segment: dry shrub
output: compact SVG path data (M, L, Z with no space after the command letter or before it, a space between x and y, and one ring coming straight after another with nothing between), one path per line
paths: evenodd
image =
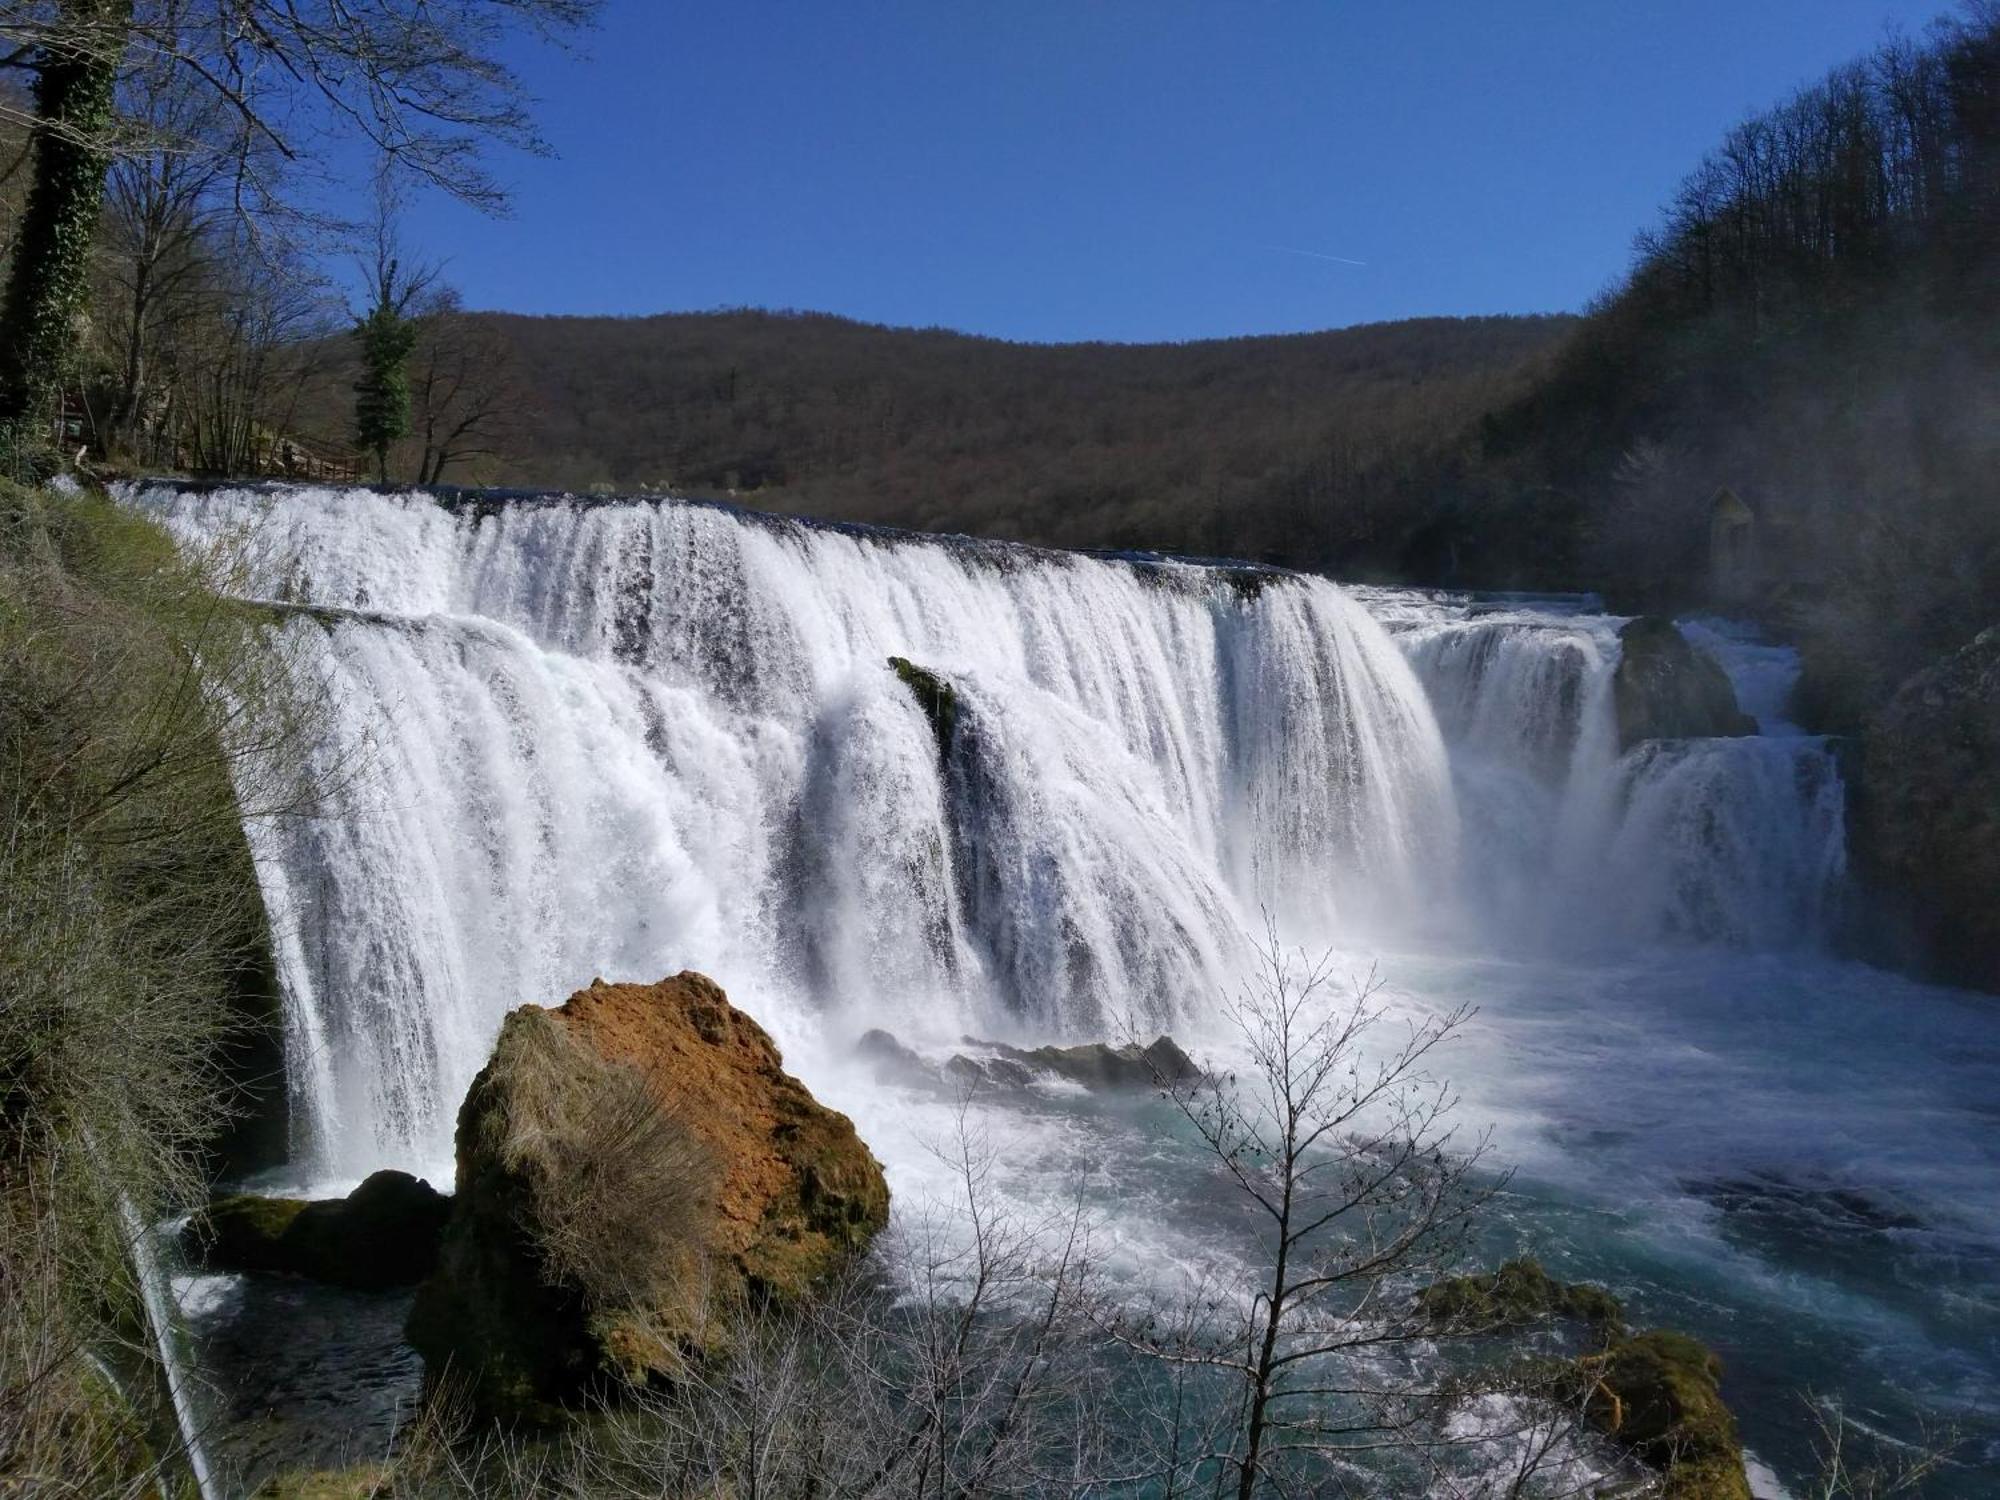
M719 1176L711 1153L686 1123L667 1108L636 1067L603 1059L574 1040L560 1021L549 1015L530 1044L514 1049L509 1064L512 1106L501 1159L529 1182L540 1241L553 1276L578 1287L593 1308L642 1306L700 1281L709 1246Z
M317 729L318 708L293 693L293 666L259 614L224 597L222 559L183 559L161 529L100 494L44 494L0 484L0 1485L59 1466L92 1493L124 1493L98 1466L107 1435L129 1421L106 1392L105 1367L140 1397L151 1384L133 1266L133 1225L157 1220L200 1190L206 1148L230 1119L237 1080L230 1049L245 1031L276 1024L266 948L265 920L242 820L299 810L311 802L306 749Z

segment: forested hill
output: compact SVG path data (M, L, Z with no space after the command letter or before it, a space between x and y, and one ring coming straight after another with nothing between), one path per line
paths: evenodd
M827 316L746 311L620 319L471 314L506 350L526 394L498 462L468 476L528 484L733 495L762 508L1066 545L1259 555L1311 562L1363 541L1391 567L1399 542L1377 513L1413 475L1431 471L1481 413L1525 393L1571 318L1427 319L1300 335L1157 345L1023 345L935 330L888 329Z
M1547 493L1556 512L1570 511L1577 571L1619 599L1668 607L1701 599L1709 590L1710 502L1726 485L1754 514L1754 586L1742 597L1805 647L1809 679L1803 710L1821 728L1851 728L1911 673L2000 621L2000 2L1973 0L1920 41L1896 39L1732 130L1691 172L1641 244L1630 279L1576 330L1547 381L1484 420L1479 487L1488 495Z

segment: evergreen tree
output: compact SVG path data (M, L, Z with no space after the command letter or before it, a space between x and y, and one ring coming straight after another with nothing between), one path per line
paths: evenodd
M416 283L399 283L398 263L390 258L377 276L373 302L367 314L356 321L354 335L359 345L362 371L353 388L355 393L355 438L358 449L375 455L378 480L387 483L388 449L412 432L409 360L418 339L418 322L407 314Z

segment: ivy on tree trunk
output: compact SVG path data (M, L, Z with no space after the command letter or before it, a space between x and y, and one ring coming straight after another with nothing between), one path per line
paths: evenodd
M60 0L61 39L44 45L36 59L33 177L0 310L0 449L15 450L36 441L36 431L59 392L76 343L77 323L87 300L90 257L110 159L109 139L117 74L132 22L133 0Z
M412 432L411 392L408 364L419 334L415 322L403 314L395 293L396 264L391 261L376 304L355 326L355 336L360 346L362 374L353 387L356 398L356 446L375 456L378 480L386 485L388 449Z

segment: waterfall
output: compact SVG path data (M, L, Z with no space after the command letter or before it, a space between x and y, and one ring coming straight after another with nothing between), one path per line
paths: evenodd
M1797 671L1796 654L1719 622L1690 622L1685 633L1719 659L1765 733L1747 738L1644 742L1619 755L1610 688L1619 655L1618 621L1577 600L1491 604L1370 590L1368 598L1417 666L1448 744L1466 828L1461 892L1480 936L1488 940L1620 949L1658 941L1689 941L1758 949L1811 946L1822 940L1845 867L1844 790L1830 749L1782 719L1783 704Z
M286 995L301 1155L323 1176L352 1178L387 1161L436 1170L448 1157L453 1112L508 1008L557 1001L595 976L651 979L691 965L714 975L786 1043L819 1032L1103 1036L1124 1018L1164 1029L1205 1014L1234 982L1265 913L1298 940L1354 945L1603 934L1761 946L1808 940L1838 863L1839 783L1821 745L1801 736L1615 750L1608 690L1617 624L1574 601L1487 607L1405 591L1344 590L1320 579L815 525L675 500L467 499L296 488L201 490L156 485L127 492L191 546L228 546L242 558L245 594L293 606L281 627L324 686L333 719L317 750L328 815L259 827L253 834ZM912 661L950 692L948 734L888 665Z

